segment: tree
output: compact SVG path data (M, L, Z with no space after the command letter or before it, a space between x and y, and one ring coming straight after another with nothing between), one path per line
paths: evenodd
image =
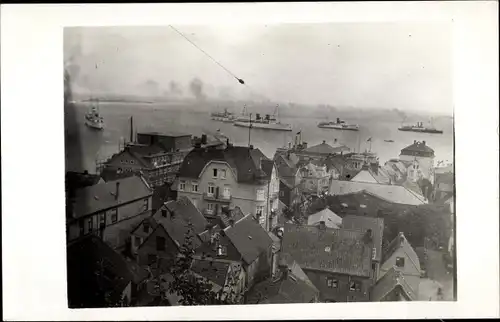
M167 291L171 294L177 294L180 298L179 303L182 305L210 305L233 304L238 304L239 301L238 294L235 293L234 288L240 280L234 276L230 276L230 284L228 289L224 288L219 292L214 292L211 282L206 279L194 274L190 269L194 258L195 253L193 243L194 235L192 225L190 222L185 237L184 244L180 247L180 251L174 260L169 270L172 280L167 283L168 287Z

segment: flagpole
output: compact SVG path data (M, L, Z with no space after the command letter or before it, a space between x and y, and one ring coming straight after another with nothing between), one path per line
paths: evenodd
M248 144L250 148L251 142L251 132L252 124L251 120L252 114L251 112L249 115L249 124L250 122L249 127L248 140Z

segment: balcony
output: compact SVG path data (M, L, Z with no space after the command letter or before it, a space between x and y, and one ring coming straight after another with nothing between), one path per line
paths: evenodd
M227 203L231 203L232 197L231 195L226 195L217 193L217 190L214 194L204 193L203 196L204 200L208 201L217 202Z

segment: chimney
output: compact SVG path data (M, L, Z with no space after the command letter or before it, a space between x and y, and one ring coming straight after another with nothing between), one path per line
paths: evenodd
M326 225L325 221L320 221L319 224L319 228L320 230L324 230L326 229Z
M230 226L234 226L235 220L232 218L229 219L229 224Z
M288 148L291 149L292 148L292 144L290 141L288 144Z
M115 200L118 200L119 196L119 190L120 182L118 181L117 180L116 185Z
M327 142L324 140L321 142L324 144Z
M414 144L418 143L416 142L418 141L414 140Z
M86 175L88 175L88 170L84 170L83 174Z
M249 148L251 150L255 147L252 145L250 145Z
M426 144L426 141L424 141L426 140L422 141L422 143L425 147Z
M303 149L307 149L308 144L306 143L308 142L303 142L302 147Z
M207 136L206 134L202 134L201 139L201 144L207 144Z
M287 265L284 263L279 263L278 265L278 269L281 274L281 279L284 280L288 278L289 269Z
M401 245L402 244L406 241L405 240L404 233L402 232L400 232L398 237Z

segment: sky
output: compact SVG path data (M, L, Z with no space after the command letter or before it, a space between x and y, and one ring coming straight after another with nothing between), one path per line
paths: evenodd
M168 26L154 27L78 27L66 28L64 34L64 48L65 64L70 71L75 92L102 92L123 94L212 97L230 99L265 99L302 104L323 104L364 108L382 108L450 114L453 108L452 96L451 29L448 24L372 23L333 23L325 24L225 25L179 25L173 26L244 82L243 86L230 74Z

